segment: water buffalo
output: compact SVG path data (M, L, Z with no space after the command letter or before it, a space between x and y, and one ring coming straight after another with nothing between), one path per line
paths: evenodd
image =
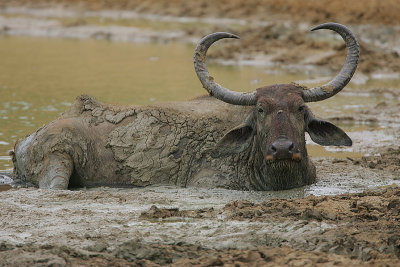
M316 118L304 103L323 100L338 93L350 80L357 66L359 55L359 47L355 37L345 26L333 23L325 23L312 30L329 29L341 35L348 49L345 63L340 72L333 80L322 86L309 89L296 84L278 84L260 88L251 93L233 92L217 84L209 74L205 63L207 49L216 41L223 38L239 38L230 33L213 33L203 38L195 48L194 62L195 70L203 86L211 95L184 102L145 106L119 107L104 104L89 96L79 96L69 110L57 119L16 143L13 154L14 177L23 181L32 183L42 188L52 188L65 189L73 187L94 186L143 186L155 184L172 184L184 186L218 187L242 190L277 190L293 188L313 183L316 179L315 167L308 157L305 139L305 131L309 134L312 140L320 145L351 146L352 142L345 132L329 122Z

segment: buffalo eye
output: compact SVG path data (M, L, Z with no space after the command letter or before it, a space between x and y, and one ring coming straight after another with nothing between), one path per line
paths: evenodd
M257 109L260 114L263 114L264 112L264 111L261 107L257 107L259 108Z
M298 112L303 112L305 110L305 106L301 106L298 108Z

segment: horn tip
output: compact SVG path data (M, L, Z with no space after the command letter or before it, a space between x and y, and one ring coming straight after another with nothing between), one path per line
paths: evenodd
M311 29L311 31L315 31L321 29L331 29L332 27L347 28L343 25L338 23L332 22L327 22L329 23L324 23L314 27L314 28Z
M223 38L227 38L240 39L240 37L235 34L228 32L217 32L214 34L217 34L223 36Z

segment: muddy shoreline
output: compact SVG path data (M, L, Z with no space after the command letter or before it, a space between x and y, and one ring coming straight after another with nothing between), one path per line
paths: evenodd
M254 18L198 17L187 14L183 17L160 14L154 13L150 10L146 13L140 13L134 10L87 10L73 6L53 5L22 6L8 5L0 7L0 36L20 36L62 38L87 39L142 43L155 42L161 43L178 42L194 44L202 37L211 32L228 31L241 36L241 41L226 41L209 52L210 58L224 64L242 64L263 66L290 72L307 72L311 70L317 75L322 73L329 76L340 69L345 55L344 45L339 37L327 31L309 32L318 23L311 21L304 20L300 22L296 20L284 21L275 18L277 14L267 20ZM361 48L361 56L357 73L369 75L374 74L397 75L400 71L400 24L385 25L365 24L347 24L358 38Z
M400 242L399 227L400 187L394 187L354 194L286 199L273 199L263 202L244 200L230 201L222 196L224 191L205 192L200 190L193 194L186 189L174 189L179 194L191 193L189 202L207 193L211 202L220 200L220 205L206 205L202 208L189 208L187 198L179 197L171 204L171 191L161 187L154 187L150 189L130 190L100 189L85 191L62 191L30 189L10 190L1 194L2 202L0 257L3 266L28 265L33 266L50 266L54 264L73 266L81 264L88 266L143 266L173 265L178 266L192 265L196 266L233 265L253 266L257 264L294 265L310 265L325 266L329 264L341 266L397 266L400 262ZM33 224L41 226L32 228ZM29 222L23 219L29 217Z
M193 45L204 35L216 31L229 31L241 36L241 41L225 42L210 52L210 58L224 64L263 66L270 73L305 73L315 82L316 77L332 77L342 65L345 51L340 39L326 31L308 32L313 26L330 20L347 24L359 39L361 46L361 60L352 84L342 92L348 96L363 94L382 96L384 100L371 109L360 110L343 116L333 115L327 118L335 123L347 124L355 128L371 124L378 125L372 130L354 131L354 150L364 156L342 158L314 157L319 179L315 185L290 191L274 192L242 192L217 189L181 188L170 186L125 189L107 188L82 189L75 191L59 191L11 186L5 172L0 174L0 266L189 266L262 266L268 264L272 266L400 266L400 118L400 84L391 83L387 86L364 86L382 78L397 81L400 76L400 24L397 1L372 1L366 6L363 1L296 1L284 4L278 0L268 0L258 1L223 1L219 4L210 5L205 1L175 1L171 4L164 1L124 1L39 1L14 0L0 3L0 38L11 36L27 36L100 40L113 42L156 43L182 42Z
M295 1L273 0L252 0L246 1L234 0L232 1L224 0L212 3L206 0L194 1L176 0L171 2L167 2L162 0L152 0L144 2L139 0L117 0L113 1L101 0L41 0L37 1L25 0L11 0L4 3L0 2L0 6L17 6L24 5L36 7L46 7L50 5L58 4L63 6L63 8L73 7L77 7L83 10L89 10L93 11L110 9L119 10L133 10L140 13L150 13L160 15L167 15L177 17L187 16L198 17L220 17L265 20L271 17L276 20L297 20L302 21L306 20L314 22L333 20L349 23L365 24L370 23L387 25L400 24L400 16L397 11L400 5L396 0L381 1L377 0L356 0L349 2L345 0L332 1L324 0L314 0L310 1L304 0Z

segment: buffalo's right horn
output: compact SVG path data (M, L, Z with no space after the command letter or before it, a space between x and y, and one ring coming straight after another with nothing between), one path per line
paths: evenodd
M329 29L334 31L341 35L341 36L345 42L347 49L347 54L345 62L341 70L331 81L324 85L317 87L303 90L303 98L305 102L311 102L320 101L328 98L336 94L342 90L348 83L351 79L357 67L359 56L359 45L355 37L349 29L343 25L336 23L324 23L312 29L312 31L322 29Z
M227 103L238 105L255 105L257 101L255 92L249 93L243 93L235 92L221 86L213 80L208 71L205 63L207 50L212 44L218 40L225 38L233 38L240 39L236 35L224 32L218 32L216 33L210 34L203 38L198 44L195 50L194 57L194 65L196 73L203 86L209 93L211 95Z

